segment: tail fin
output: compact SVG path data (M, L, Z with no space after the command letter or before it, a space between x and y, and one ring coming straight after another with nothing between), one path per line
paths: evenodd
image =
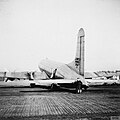
M78 33L77 40L77 48L76 55L74 61L68 64L69 67L77 73L83 76L84 76L84 38L85 34L83 28L81 28Z

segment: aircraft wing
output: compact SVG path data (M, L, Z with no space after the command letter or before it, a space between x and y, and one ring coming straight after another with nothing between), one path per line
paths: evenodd
M55 73L56 78L60 77L58 78L69 79L77 79L78 78L83 79L83 77L82 76L78 74L74 71L66 64L53 61L48 59L44 59L44 61L43 59L39 65L39 68L40 70L45 72L47 75L51 76L53 70L57 69L56 74Z
M46 59L44 59L39 65L40 70L44 71L48 76L48 73L50 77L52 74L52 70L57 69L57 71L56 71L54 79L50 79L47 81L46 79L45 81L39 80L39 84L43 84L43 83L47 85L48 83L48 85L53 83L57 84L61 84L61 83L65 84L74 82L78 80L79 80L84 84L82 85L87 85L87 83L84 79L84 77L78 74L73 70L66 64L56 62ZM58 77L61 78L63 79L57 79Z
M46 80L35 80L31 82L37 84L35 85L40 85L51 86L51 84L59 84L57 85L62 84L66 84L73 83L77 80L69 79L50 79Z
M108 79L104 80L100 79L86 79L86 80L90 87L90 85L98 85L111 84L117 83L120 84L119 80L112 80Z

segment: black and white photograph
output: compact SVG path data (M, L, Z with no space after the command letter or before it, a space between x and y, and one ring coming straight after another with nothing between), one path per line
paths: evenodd
M120 0L0 0L0 120L120 120Z

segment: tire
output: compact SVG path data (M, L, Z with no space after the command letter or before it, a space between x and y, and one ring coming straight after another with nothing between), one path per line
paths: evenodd
M51 83L51 87L50 90L55 90L57 87L57 85L53 83L52 85Z
M33 88L35 87L35 83L30 83L30 87Z
M82 82L81 81L77 81L76 86L76 93L78 94L82 93Z
M87 91L87 88L89 87L84 87L84 90Z

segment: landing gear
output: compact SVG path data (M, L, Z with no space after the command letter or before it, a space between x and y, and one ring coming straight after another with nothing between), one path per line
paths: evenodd
M35 87L35 83L30 83L30 87L33 88Z
M79 94L82 92L82 82L81 81L77 81L76 84L76 93Z
M56 90L57 89L57 85L53 83L52 85L51 83L51 87L50 90Z
M85 85L84 90L87 91L88 86L87 88Z

